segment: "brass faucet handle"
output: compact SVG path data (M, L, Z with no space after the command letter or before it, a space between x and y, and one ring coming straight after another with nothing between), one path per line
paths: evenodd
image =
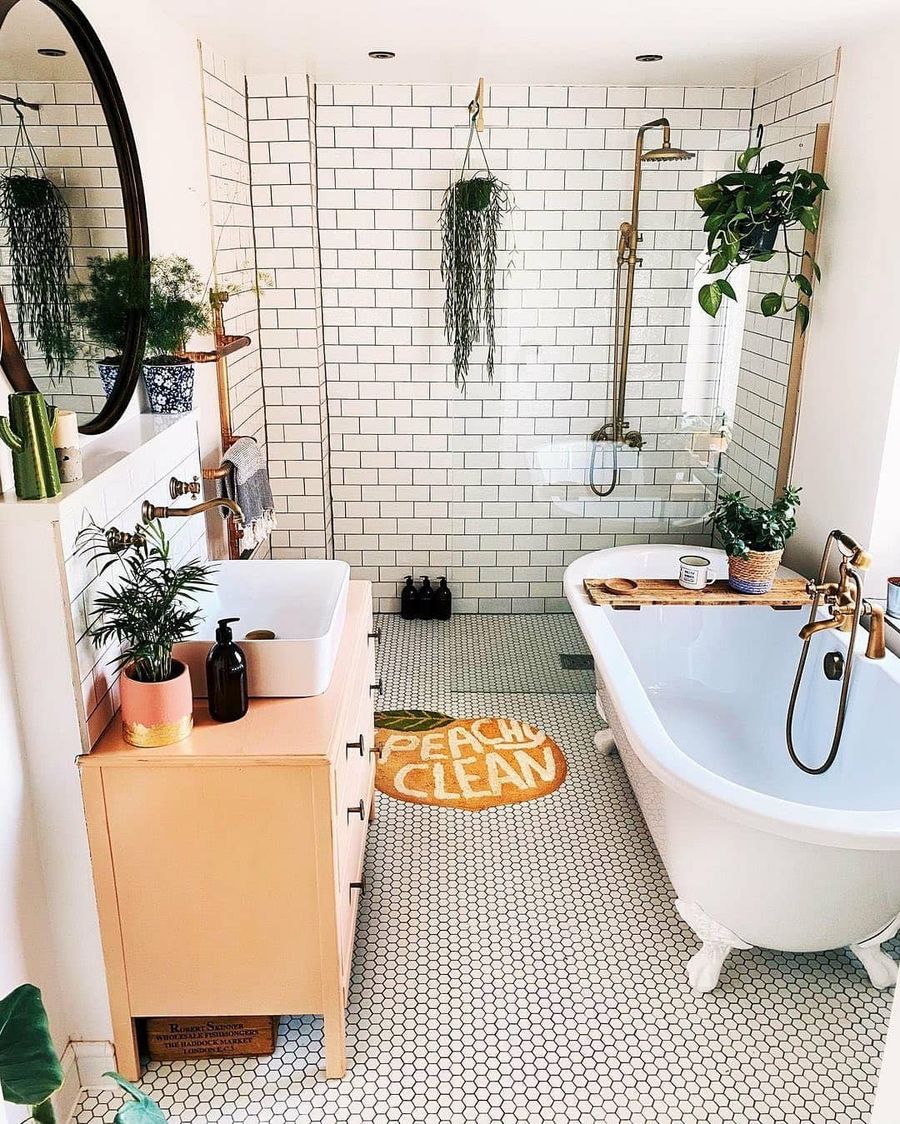
M183 481L174 476L170 477L169 486L169 492L170 496L173 500L185 495L189 495L194 499L200 496L201 486L199 477L195 475L191 481Z
M145 536L138 531L131 533L122 531L115 527L109 527L106 532L106 538L108 549L113 553L119 553L132 546L143 547L146 542Z

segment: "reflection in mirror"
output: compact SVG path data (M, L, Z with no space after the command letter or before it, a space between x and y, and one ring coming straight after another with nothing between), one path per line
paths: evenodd
M36 385L56 407L76 411L82 424L97 416L116 383L117 365L105 363L116 343L88 325L83 298L90 275L127 250L125 210L113 143L97 93L81 55L60 19L42 0L20 0L10 10L0 30L0 146L5 206L0 213L0 281L14 332ZM56 314L48 325L39 314L38 293ZM54 271L54 258L45 245L60 245L60 236L69 243L56 254L64 263ZM24 180L40 181L44 176L57 190ZM68 256L67 285L60 282ZM9 222L12 207L19 221Z

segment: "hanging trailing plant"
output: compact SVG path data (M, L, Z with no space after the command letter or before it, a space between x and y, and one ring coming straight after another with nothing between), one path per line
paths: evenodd
M782 312L795 312L801 331L805 331L809 318L808 298L812 295L812 281L802 268L808 259L811 274L818 280L822 273L810 252L793 250L787 233L797 225L814 234L818 229L821 194L829 188L821 175L802 168L788 171L782 161L772 160L756 171L748 170L755 160L758 166L761 149L761 134L757 145L746 149L737 159L737 170L694 190L695 200L705 216L704 229L708 233L707 248L711 258L707 273L721 276L699 288L699 305L714 318L723 299L737 299L729 278L736 268L750 262L767 262L775 256L779 236L785 258L785 270L781 288L767 293L761 299L760 310L766 318ZM788 285L795 286L794 296L788 296Z
M20 119L19 128L6 173L0 177L0 221L7 234L13 300L18 307L21 330L28 333L40 350L52 380L67 372L76 352L69 297L69 277L72 265L71 220L68 207L58 188L47 176L26 132L21 112L16 106ZM24 148L32 166L28 169L15 166L16 153Z
M491 174L480 138L478 144L485 162L485 172L466 178L477 113L477 105L471 117L469 138L460 178L449 186L443 198L440 220L442 235L441 273L446 291L444 308L446 337L453 350L455 385L465 390L473 344L483 340L487 348L485 367L489 383L493 378L495 339L495 315L494 300L498 237L504 216L511 208L511 193L506 185Z

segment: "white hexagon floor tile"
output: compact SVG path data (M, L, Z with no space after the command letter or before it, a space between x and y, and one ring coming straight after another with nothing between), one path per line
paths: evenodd
M586 652L572 617L457 617L447 624L381 618L382 707L437 707L456 716L509 715L533 721L558 741L569 759L569 776L560 790L542 800L472 813L381 799L366 858L367 890L359 920L348 1015L349 1075L341 1082L326 1082L321 1074L321 1019L300 1015L283 1018L277 1051L271 1058L151 1064L141 1083L175 1124L338 1122L345 1124L492 1124L586 1122L649 1124L844 1124L868 1120L891 997L874 991L846 951L800 956L756 949L731 954L716 992L697 998L683 971L697 942L673 909L674 897L617 759L597 755L591 672L562 670L559 655ZM122 1098L110 1090L84 1093L74 1124L108 1124Z

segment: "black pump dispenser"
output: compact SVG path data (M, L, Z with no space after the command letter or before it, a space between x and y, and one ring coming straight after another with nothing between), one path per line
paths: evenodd
M412 576L407 576L405 586L401 593L401 617L406 620L413 620L418 616L419 594L414 585Z
M249 705L246 663L243 651L233 640L231 625L240 618L227 618L219 620L216 632L216 643L211 647L206 663L209 714L215 721L226 722L238 720L246 714Z
M452 610L452 595L447 583L446 577L439 577L439 587L434 592L434 615L435 619L444 621L450 619Z
M431 586L429 577L425 576L422 580L422 584L418 592L419 602L419 618L423 620L432 620L435 614L434 609L434 592Z

